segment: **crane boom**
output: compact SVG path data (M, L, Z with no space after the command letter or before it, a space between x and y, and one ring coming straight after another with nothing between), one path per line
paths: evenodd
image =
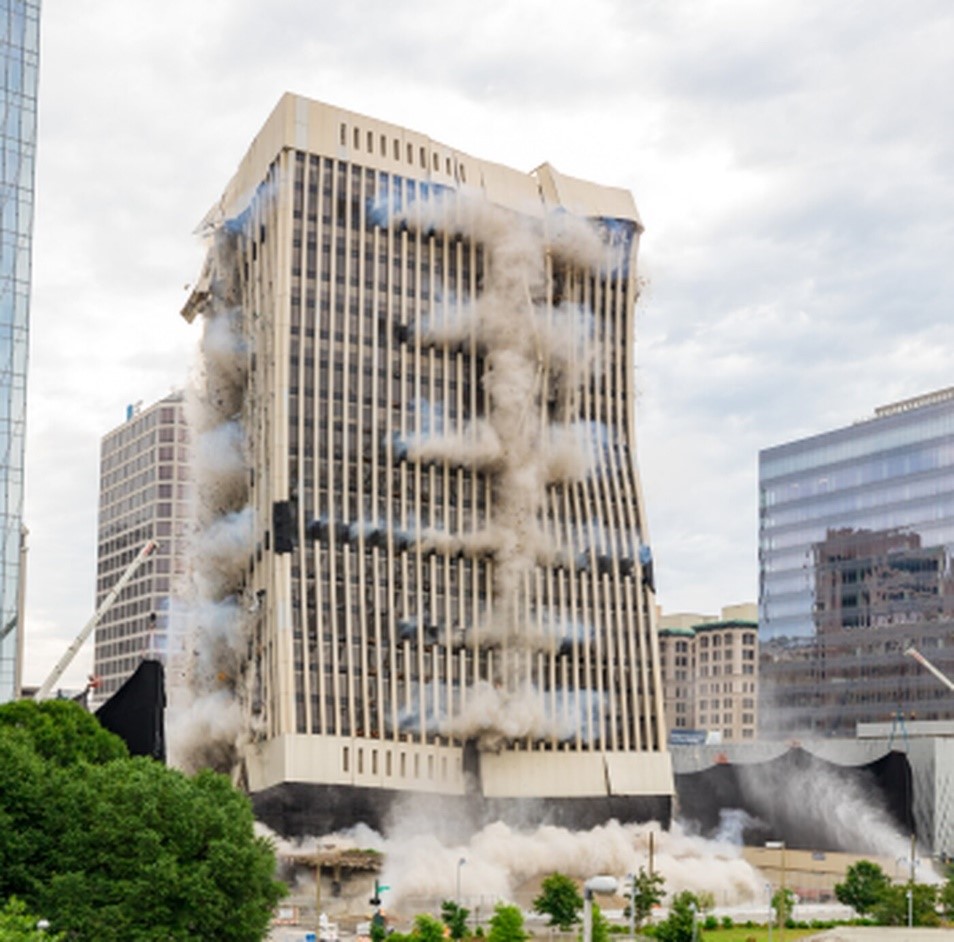
M95 627L146 558L154 552L158 545L155 540L149 540L142 548L109 592L94 614L84 626L76 638L58 662L50 674L34 695L34 699L38 701L48 699L53 689Z
M950 690L954 692L954 683L913 646L909 646L904 652L904 654L910 656L931 673Z

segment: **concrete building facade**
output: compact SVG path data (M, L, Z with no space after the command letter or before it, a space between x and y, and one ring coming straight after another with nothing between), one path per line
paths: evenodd
M207 369L208 434L239 412L249 470L206 523L243 520L250 550L216 593L243 599L242 669L233 687L255 735L235 755L260 811L283 831L338 825L350 815L376 820L389 800L415 792L485 805L543 798L578 819L667 815L673 782L664 736L650 545L635 462L635 260L641 224L629 193L562 176L547 164L528 174L474 158L416 132L287 94L264 126L208 220L209 262L184 314L204 317L205 336L230 334L235 358L225 374L214 354ZM224 406L211 390L228 385ZM202 491L218 494L214 473Z
M95 701L107 700L134 671L144 657L170 663L171 646L180 643L185 629L177 624L176 583L185 573L185 547L190 525L191 472L189 434L182 393L173 393L149 407L129 406L126 419L101 440L96 597L97 608L149 540L159 544L155 552L144 560L96 627L94 637Z
M877 409L872 419L760 452L760 630L762 642L763 726L767 731L851 735L858 722L886 722L896 715L927 720L954 718L954 695L903 653L912 644L949 675L954 671L954 577L950 565L954 540L954 391L953 387Z
M755 604L724 607L720 617L684 613L662 616L659 621L660 653L666 721L671 743L702 737L728 742L753 741L757 736L759 668L758 629Z
M37 85L39 46L39 0L1 0L0 5L0 83L2 87L2 107L0 111L0 327L0 525L0 703L17 697L21 689L26 532L23 523L24 455L29 327L37 109Z

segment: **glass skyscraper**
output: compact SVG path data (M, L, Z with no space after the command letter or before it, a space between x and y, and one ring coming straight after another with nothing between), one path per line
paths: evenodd
M933 719L954 717L954 695L903 652L912 644L949 676L954 674L954 595L954 391L953 387L877 409L872 419L760 452L760 633L762 645L763 731L853 734L856 722L883 721L899 717Z
M39 36L39 0L0 0L0 67L2 71L2 101L0 105L0 180L0 376L0 703L16 697L20 683L21 618L21 576L24 442L35 157Z

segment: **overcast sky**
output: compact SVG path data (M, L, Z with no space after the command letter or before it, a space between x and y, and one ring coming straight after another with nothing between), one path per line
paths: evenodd
M757 599L757 450L867 417L878 405L954 384L954 6L945 0L752 0L442 0L165 0L43 0L38 159L28 428L26 521L30 529L25 682L40 682L93 611L99 440L137 399L149 403L184 383L198 334L177 315L203 254L192 230L219 194L281 93L289 90L413 128L460 150L528 170L547 160L562 172L632 190L646 227L639 261L646 286L638 307L639 461L656 561L658 597L665 610L717 613L723 605ZM91 664L90 643L64 681L81 685Z

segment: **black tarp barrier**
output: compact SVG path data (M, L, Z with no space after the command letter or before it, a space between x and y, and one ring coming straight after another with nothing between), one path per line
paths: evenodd
M144 660L129 679L96 711L95 716L102 726L122 738L126 743L131 755L148 756L164 763L166 758L164 723L164 711L166 702L164 684L164 670L161 662L154 660Z
M720 762L698 772L676 774L677 818L707 835L715 834L724 825L726 812L737 808L748 815L743 828L744 843L754 846L767 840L781 840L791 848L857 852L857 824L863 815L872 820L880 814L902 834L913 834L914 824L912 809L912 769L905 754L894 750L867 764L850 766L825 761L798 746L767 762L738 764Z

